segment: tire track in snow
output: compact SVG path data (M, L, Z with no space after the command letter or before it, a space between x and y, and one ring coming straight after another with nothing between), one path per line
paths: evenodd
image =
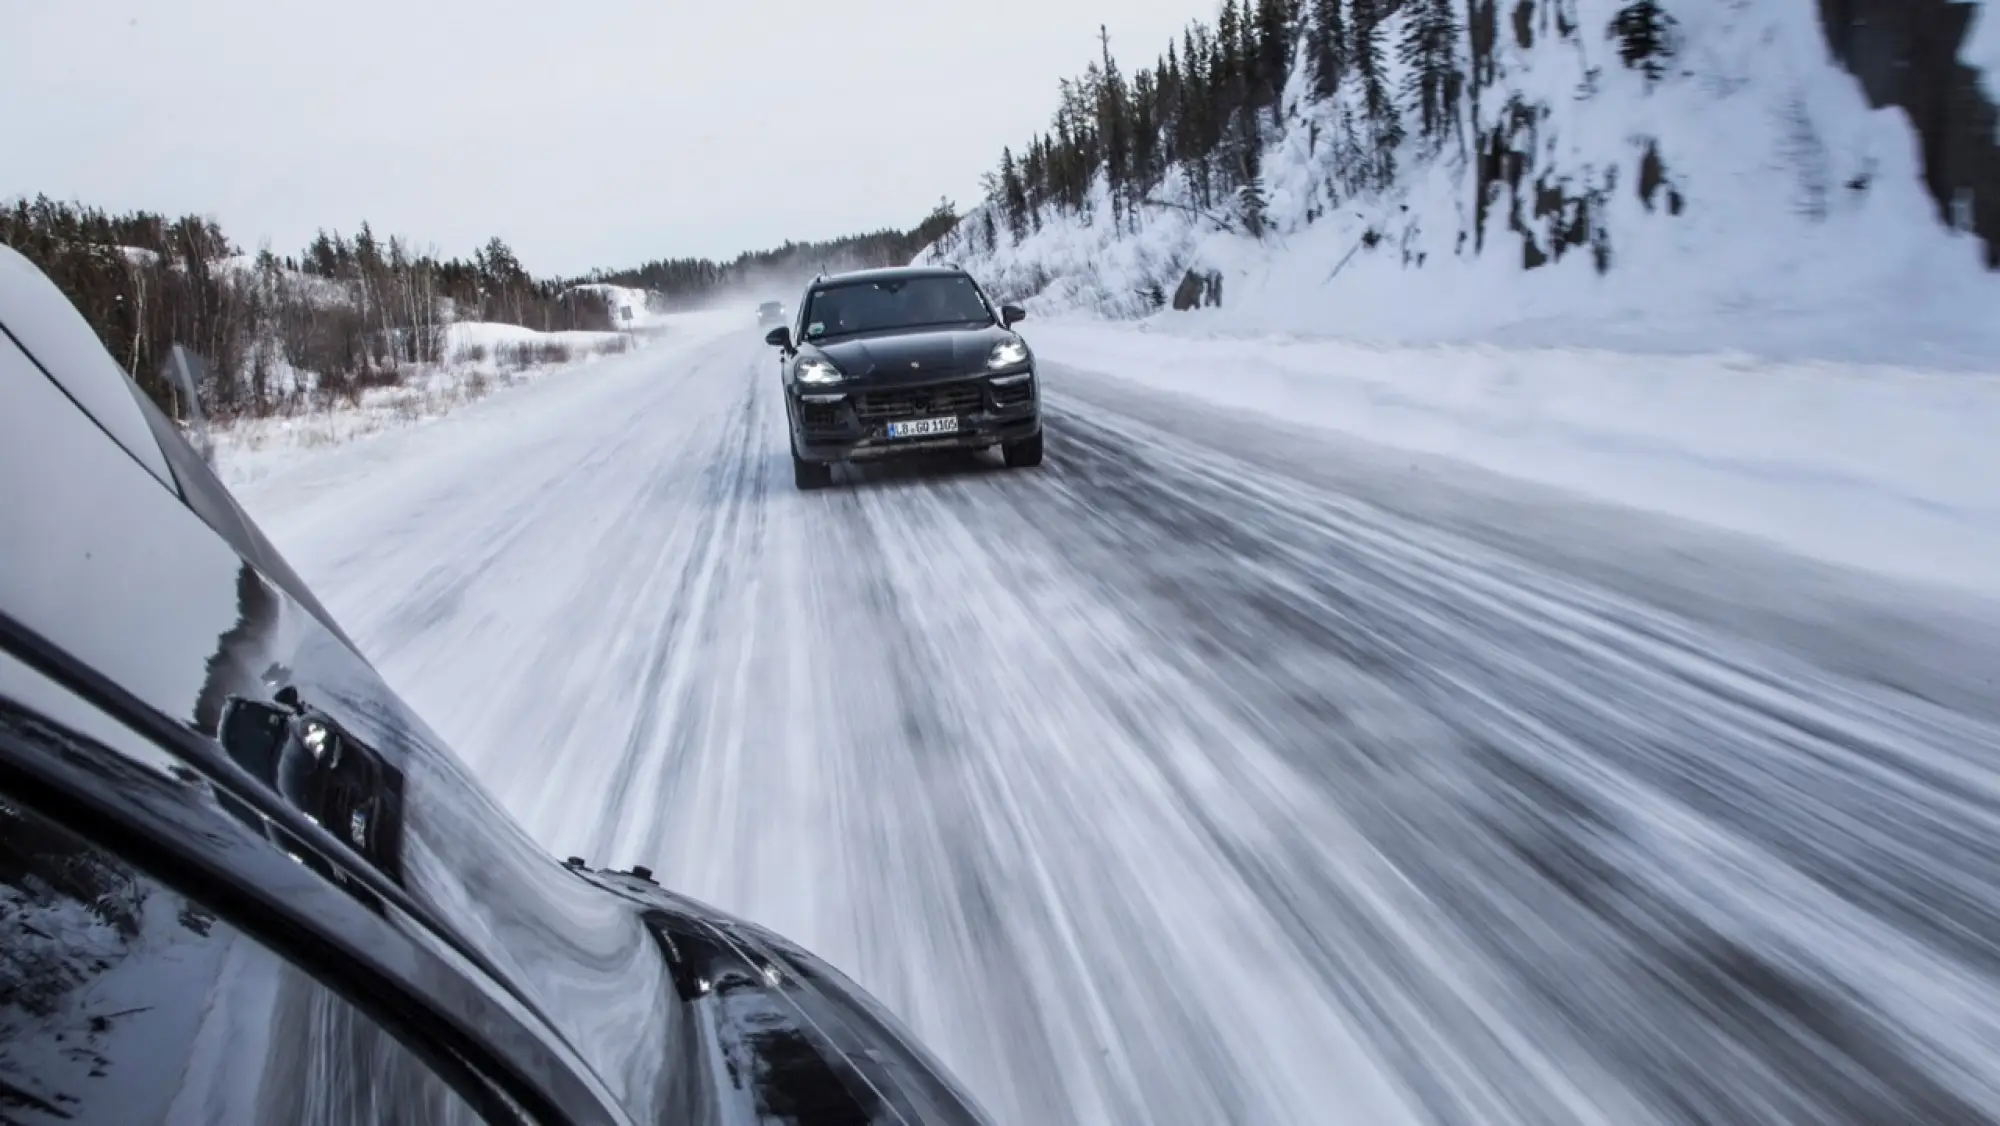
M612 771L616 786L602 815L592 854L602 857L654 852L660 835L652 818L671 806L678 773L689 753L701 745L707 702L697 667L719 640L716 613L756 593L743 587L738 571L756 563L763 520L761 502L768 483L763 464L759 383L744 384L701 477L700 499L693 504L692 550L686 557L661 559L664 571L676 577L663 605L636 689L637 714Z
M1078 463L1104 462L1081 502L1136 564L1150 557L1130 533L1179 509L1223 539L1211 551L1264 566L1232 582L1202 584L1203 613L1233 620L1263 646L1235 650L1228 677L1248 719L1304 768L1320 762L1347 815L1511 978L1510 1023L1539 1010L1573 1056L1590 1061L1673 1121L1764 1114L1786 1121L1976 1121L1995 1104L1995 1059L1969 1046L1995 1042L1992 904L2000 893L2000 861L1974 843L1992 836L1996 730L1727 638L1681 627L1629 603L1528 570L1494 553L1242 471L1241 463L1095 418L1070 418ZM1271 655L1336 653L1447 729L1404 753L1427 767L1417 780L1358 739L1340 740L1338 716L1304 721ZM1422 969L1398 958L1363 971L1376 981L1422 980ZM1199 628L1164 646L1181 653L1231 632ZM1170 538L1181 545L1204 542L1179 523ZM1218 531L1214 513L1241 514Z

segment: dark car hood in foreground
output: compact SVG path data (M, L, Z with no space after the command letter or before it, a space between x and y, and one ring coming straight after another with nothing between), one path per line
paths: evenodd
M665 960L688 1029L705 1034L686 1042L690 1054L676 1113L719 1122L765 1122L757 1108L787 1108L785 1121L979 1126L983 1121L970 1098L897 1019L842 973L781 936L655 885L648 876L577 867L578 876L631 899Z
M994 324L967 328L916 329L833 339L825 342L808 342L807 349L817 349L850 380L866 380L883 383L918 382L954 375L974 374L985 371L994 346L1015 336L1011 331Z

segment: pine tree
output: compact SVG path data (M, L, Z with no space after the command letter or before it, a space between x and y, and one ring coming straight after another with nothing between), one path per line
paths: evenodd
M1134 80L1129 114L1128 131L1132 139L1129 159L1130 199L1134 202L1142 201L1157 181L1159 164L1160 128L1159 121L1160 95L1154 71L1140 70Z
M1221 132L1247 102L1251 60L1246 45L1248 36L1244 18L1236 0L1226 0L1216 28L1211 69L1212 120L1219 130L1210 140L1211 149L1223 139Z
M1243 49L1244 23L1238 0L1226 0L1219 15L1214 39L1215 75L1222 85L1241 79L1246 52ZM1233 109L1232 105L1223 108Z
M1268 201L1261 175L1261 159L1258 148L1253 145L1246 148L1244 153L1243 184L1238 190L1238 216L1246 233L1261 240L1267 229L1267 214Z
M1224 189L1231 192L1244 184L1243 173L1246 148L1256 147L1259 139L1254 120L1258 109L1253 93L1256 82L1255 34L1235 0L1226 0L1218 25L1214 50L1211 130L1204 154L1214 156L1224 179Z
M1046 137L1039 136L1031 140L1023 166L1023 187L1027 203L1027 214L1030 226L1034 230L1040 230L1040 212L1049 197L1047 180Z
M1454 8L1454 0L1412 0L1400 54L1408 70L1404 89L1417 111L1420 134L1435 146L1456 122L1465 79L1459 51L1460 30Z
M1346 0L1311 0L1310 16L1306 31L1308 56L1313 70L1313 90L1318 99L1334 98L1346 67L1349 47L1347 39L1347 23L1344 12Z
M1190 26L1185 35L1183 61L1184 68L1182 109L1175 155L1181 163L1190 193L1201 207L1213 206L1213 187L1208 158L1213 151L1217 114L1217 62L1213 39L1199 23Z
M1633 0L1622 8L1614 18L1611 32L1619 41L1619 54L1626 67L1640 70L1650 83L1656 83L1664 77L1667 62L1673 57L1673 35L1674 21L1657 0Z
M303 257L303 272L328 279L337 275L337 259L333 242L324 229L318 231L315 237L309 245Z
M1191 26L1184 31L1183 70L1180 86L1180 95L1169 149L1172 159L1186 166L1194 160L1198 151L1199 122L1206 100L1202 62L1204 57L1195 38L1195 27Z
M502 238L494 235L476 255L477 264L483 273L497 285L511 285L526 278L526 274L515 255ZM344 251L345 247L336 237L337 251Z
M1174 140L1177 120L1181 114L1182 91L1182 78L1177 45L1170 42L1167 54L1156 67L1154 118L1158 134L1156 145L1154 184L1158 182L1158 174L1175 156Z
M1129 92L1109 48L1108 29L1100 24L1100 40L1102 64L1097 91L1097 131L1102 138L1103 163L1114 211L1114 220L1122 215L1127 199L1131 142L1128 116Z
M1078 146L1072 133L1067 117L1059 115L1056 124L1053 154L1053 172L1058 205L1065 209L1073 210L1081 206L1082 196L1076 185L1078 178L1074 169L1079 159Z
M1373 187L1385 187L1394 176L1396 152L1405 136L1399 110L1387 86L1382 41L1381 15L1391 0L1351 0L1350 19L1350 61L1362 84L1362 109L1373 134L1371 146L1374 150Z
M1027 235L1028 217L1027 197L1020 170L1016 163L1010 148L1004 148L1000 175L1003 205L1008 229L1013 243L1017 244Z
M1259 107L1271 110L1274 123L1281 122L1283 92L1289 78L1293 55L1297 17L1296 0L1258 0L1253 21L1255 33L1255 85L1253 99Z

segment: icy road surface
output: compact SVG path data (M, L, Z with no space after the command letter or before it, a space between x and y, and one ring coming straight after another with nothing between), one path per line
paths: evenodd
M258 486L245 499L380 667L552 849L619 866L650 863L667 883L784 931L846 969L905 1015L1006 1123L1966 1123L2000 1113L2000 718L1992 609L1893 589L1715 536L1184 404L1076 370L1050 370L1049 462L1037 472L955 461L869 470L813 495L792 490L772 352L733 326L498 396L434 426L329 454Z

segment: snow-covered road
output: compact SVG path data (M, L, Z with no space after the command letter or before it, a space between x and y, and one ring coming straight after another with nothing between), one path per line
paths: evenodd
M666 883L782 930L847 970L905 1015L1006 1123L1960 1123L2000 1113L2000 635L1989 607L1872 584L1714 535L1518 488L1429 461L1322 441L1065 368L1052 369L1049 462L1036 472L959 462L873 468L813 495L791 489L772 357L751 331L712 324L673 343L494 397L435 425L329 454L255 486L245 501L384 672L550 848L614 865L651 864Z

